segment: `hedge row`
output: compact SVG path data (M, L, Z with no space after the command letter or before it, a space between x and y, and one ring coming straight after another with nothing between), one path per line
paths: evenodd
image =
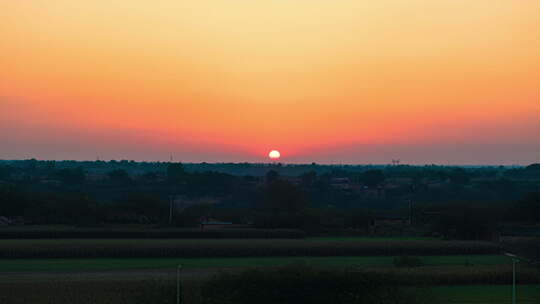
M327 269L313 268L303 265L249 270L238 273L221 273L204 280L183 280L181 292L183 303L198 304L250 304L255 303L266 304L275 303L292 304L311 303L315 304L322 303L352 304L373 303L386 304L439 303L445 300L434 297L430 286L441 285L502 284L509 285L511 281L511 268L481 267L470 267L415 269L374 270L370 271L350 269ZM176 284L175 280L143 281L111 281L106 279L98 281L30 281L0 282L0 303L22 304L45 303L68 304L125 303L133 304L164 303L176 303ZM540 271L529 268L520 267L517 279L518 284L540 284Z
M446 266L431 267L396 268L360 269L360 272L375 276L380 276L392 284L409 285L425 284L430 285L507 285L512 284L512 276L513 272L510 260L508 265L486 266L460 266L454 265L450 267ZM524 264L518 265L516 281L519 284L536 284L540 283L540 269L536 267Z
M382 242L378 241L322 241L275 239L271 240L261 239L242 240L238 239L190 240L155 240L151 239L95 240L61 239L63 240L8 240L0 241L0 258L71 258L94 257L131 257L135 258L152 257L254 257L277 256L364 256L433 255L448 255L495 254L500 252L498 245L485 242L415 240Z
M409 304L433 303L433 299L430 295L428 287L414 288L401 286L383 276L345 270L325 270L302 266L289 266L275 269L250 270L239 273L221 273L206 281L201 284L198 297L200 304L250 304L254 303L263 304L285 303L296 304L302 303L319 304L334 303L339 304L368 303Z
M163 229L147 230L100 229L79 229L57 230L0 230L0 241L3 239L91 239L95 238L102 239L161 239L204 239L237 238L259 238L269 238L274 239L278 238L293 239L306 237L306 233L300 230L286 229L216 229L204 230L194 229L172 230Z
M273 304L277 303L288 304L320 304L324 303L347 304L377 303L382 304L409 304L434 303L427 287L419 288L392 286L375 277L340 271L322 271L305 268L283 268L278 270L258 271L249 271L238 274L222 274L200 282L184 281L181 289L182 299L181 303L198 304ZM58 304L103 304L107 303L130 304L157 304L176 303L176 283L171 280L161 280L159 281L139 281L123 282L119 281L55 282L14 282L10 283L0 282L0 303L21 304L53 303Z
M200 293L201 303L209 304L226 303L326 303L436 303L438 299L432 298L427 287L436 285L511 284L512 274L511 266L502 268L488 267L479 268L475 267L448 267L421 269L411 269L407 271L396 269L385 271L375 270L371 271L348 269L322 269L314 268L303 265L297 265L271 269L258 269L250 270L239 273L221 273L202 283ZM517 284L535 284L540 283L540 271L534 268L522 267L519 273Z

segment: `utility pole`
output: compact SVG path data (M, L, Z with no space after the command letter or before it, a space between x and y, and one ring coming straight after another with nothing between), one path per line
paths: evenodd
M504 254L512 259L513 269L513 275L512 294L512 304L516 304L516 265L519 261L519 260L518 256L515 255L510 253L506 253Z
M416 188L413 181L413 184L411 186L411 198L409 200L409 225L412 226L412 221L413 213L412 206L412 202Z
M173 209L174 200L174 196L172 195L173 194L169 195L170 208L169 213L169 225L173 224L172 223Z
M182 267L182 266L180 263L177 267L177 299L176 303L179 304L181 303L181 289L180 274Z
M409 225L412 226L412 199L409 199Z
M512 304L516 304L516 262L517 264L516 259L513 259L513 280L512 297Z

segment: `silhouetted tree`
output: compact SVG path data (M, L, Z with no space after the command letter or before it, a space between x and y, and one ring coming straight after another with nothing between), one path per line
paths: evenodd
M269 207L278 212L282 211L297 212L303 210L307 206L307 202L306 198L304 194L300 189L289 182L281 180L276 180L268 185L266 191L266 199Z
M114 170L108 173L109 178L112 182L117 183L123 184L132 182L131 181L131 179L129 175L125 170L121 169L116 169L118 170Z
M69 169L65 168L65 169L56 170L52 175L52 177L57 179L67 184L80 184L84 183L85 179L85 175L84 171L80 168L74 169Z
M269 170L266 174L266 182L270 184L278 180L279 178L279 173L277 171L273 170Z
M540 172L540 163L536 163L528 165L525 169L529 171L533 171Z
M523 221L536 222L540 222L540 192L533 192L527 194L520 200L511 207L509 216L514 220Z
M440 215L434 224L433 229L437 232L448 237L471 240L490 239L497 226L498 217L495 211L492 207L482 205L466 203L449 204L442 207Z
M32 171L36 170L37 169L38 161L34 158L30 159L28 159L24 161L26 163L26 167Z
M193 205L186 208L179 214L175 217L175 221L179 226L186 227L193 227L199 225L202 218L207 217L211 218L213 216L212 212L213 206L209 204L196 204L198 205Z
M360 178L360 179L364 184L370 188L375 188L381 184L385 180L385 176L382 170L369 170L364 172Z
M470 177L468 173L465 169L461 168L455 168L450 172L449 177L451 182L455 184L461 185L465 185L469 183L470 179Z
M168 202L155 196L150 195L143 193L130 193L126 199L126 203L125 210L130 210L136 213L136 214L145 216L149 218L158 219L166 215L169 207Z
M173 183L175 184L180 182L184 180L186 175L185 169L181 163L172 163L168 165L167 170L167 179L169 183Z
M4 179L8 179L10 178L12 173L14 170L15 169L8 165L4 166L0 166L0 180Z
M311 171L304 173L300 176L302 184L305 187L312 187L315 182L317 178L317 173L314 171Z
M371 219L371 215L370 214L367 210L361 209L356 208L349 211L345 214L345 222L344 220L345 227L357 229L366 229L369 227Z

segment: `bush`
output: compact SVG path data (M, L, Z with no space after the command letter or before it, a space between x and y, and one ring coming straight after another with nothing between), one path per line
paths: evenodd
M273 239L293 239L306 237L306 233L300 230L288 229L267 229L237 228L215 229L202 231L199 229L148 229L144 230L130 229L108 229L88 229L36 230L0 230L0 239L120 239L203 239L242 238Z
M253 303L266 304L283 303L300 304L304 303L317 304L329 303L342 304L380 303L385 304L433 303L432 297L427 297L428 288L412 287L403 287L393 283L382 276L355 271L340 269L326 270L309 267L301 264L281 268L261 270L257 269L245 271L241 273L223 273L215 276L202 284L200 294L201 304L249 304Z
M424 263L420 257L408 256L397 256L399 257L394 257L393 262L394 266L399 267L415 267L424 266Z
M148 257L230 257L307 256L396 256L409 255L419 256L465 254L490 254L497 253L501 250L497 245L481 242L447 241L394 241L390 242L368 241L351 242L345 241L320 241L289 239L173 239L168 240L152 239L90 239L30 240L5 240L0 243L0 258L71 258L94 257L135 257L139 258Z

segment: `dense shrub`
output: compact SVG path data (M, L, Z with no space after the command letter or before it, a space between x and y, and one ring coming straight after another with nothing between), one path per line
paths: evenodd
M435 255L470 254L492 254L500 251L498 246L492 243L459 241L422 241L418 240L385 242L377 241L325 241L281 239L190 239L179 240L171 239L148 239L144 240L132 239L88 239L62 239L60 240L5 240L0 243L0 258L46 258L99 257L246 257L283 256L366 256Z
M204 280L194 280L184 279L182 283L182 303L196 304L259 303L292 303L296 304L309 303L386 303L390 304L427 303L439 303L426 286L445 285L464 285L511 284L512 274L512 266L496 267L429 267L416 268L340 269L330 269L312 268L301 264L282 268L250 270L239 273L222 273ZM131 277L126 281L110 276L104 276L99 280L35 280L0 280L0 303L19 304L39 304L44 303L67 304L157 304L176 303L176 283L174 279L152 280L140 280ZM520 264L518 269L517 284L540 284L540 271Z
M394 266L399 267L417 267L422 266L425 264L424 263L420 257L412 256L396 256L398 257L394 257L393 262Z
M174 281L156 280L147 280L143 281L113 281L76 281L70 282L56 281L44 282L46 281L32 282L0 282L0 303L19 304L40 304L44 303L65 304L166 304L176 303L176 289Z
M355 303L406 304L436 303L429 288L413 286L402 287L393 283L389 284L385 282L383 277L363 273L340 270L317 270L302 266L297 266L268 270L251 270L235 274L220 274L203 281L186 281L182 283L182 303L197 304L242 304L246 303L269 304L281 303L286 304L320 303L351 304ZM148 280L144 281L112 281L32 282L0 282L0 303L21 304L53 303L58 304L157 304L176 303L176 282L172 280Z
M370 274L384 276L385 280L404 285L412 285L420 283L431 285L493 285L512 284L512 267L510 263L509 265L485 266L454 266L450 267L446 266L415 267L401 268L389 268L365 269L364 271ZM540 272L538 268L523 263L518 265L517 274L517 284L536 284L540 283Z
M426 296L428 288L406 288L387 280L383 276L371 275L362 272L338 269L330 270L324 270L308 267L304 265L296 265L276 269L250 270L240 273L223 273L215 276L202 284L201 289L201 304L246 304L256 303L263 304L286 303L297 304L308 303L312 304L325 303L345 304L360 303L402 304L411 303L433 303L433 299Z
M286 229L231 229L202 230L198 229L183 229L179 230L171 229L149 229L145 230L113 229L82 229L48 230L0 230L0 239L117 239L121 238L126 239L192 239L251 238L255 238L259 239L266 238L277 239L281 238L290 239L302 238L306 237L306 233L300 230Z
M517 254L521 257L528 259L532 263L540 266L540 237L503 237L501 240L501 246L507 251Z

